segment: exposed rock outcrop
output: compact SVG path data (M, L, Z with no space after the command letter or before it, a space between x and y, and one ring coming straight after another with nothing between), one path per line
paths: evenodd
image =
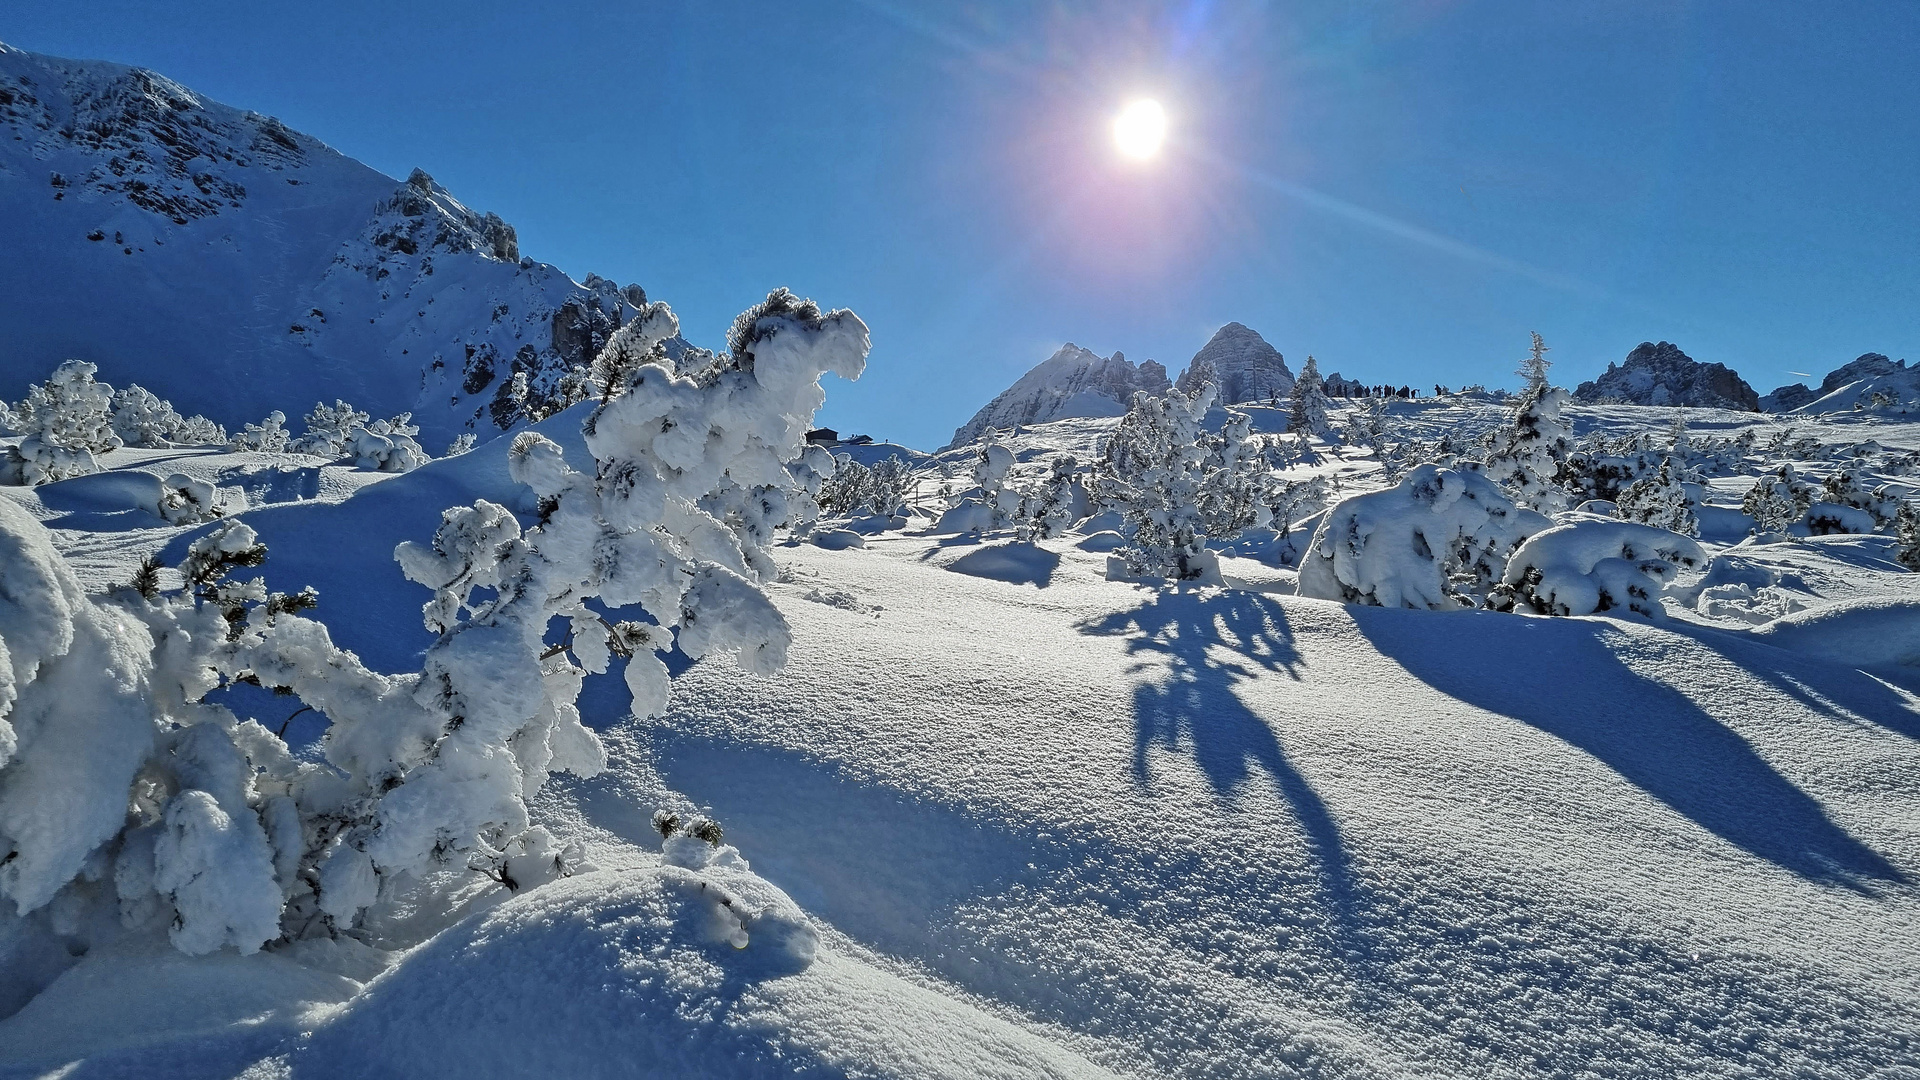
M1171 389L1164 366L1150 359L1134 366L1119 351L1106 358L1069 342L1010 386L957 430L948 447L964 445L976 441L988 431L1075 417L1122 416L1136 390L1162 395Z
M1573 396L1584 403L1613 398L1634 404L1712 408L1759 411L1759 396L1736 372L1722 364L1696 362L1673 344L1664 342L1643 342L1632 350L1622 364L1609 364L1607 371L1596 380L1580 384Z
M1220 403L1225 404L1284 400L1292 393L1295 380L1282 355L1257 332L1237 322L1230 322L1219 329L1192 359L1176 385L1187 393L1210 376L1220 388Z

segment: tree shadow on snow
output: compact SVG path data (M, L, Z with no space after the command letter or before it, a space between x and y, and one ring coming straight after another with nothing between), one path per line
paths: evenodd
M1337 821L1323 799L1292 763L1271 724L1246 706L1232 688L1241 681L1281 673L1297 680L1303 664L1281 605L1260 595L1232 590L1222 592L1156 591L1143 605L1081 624L1077 629L1089 635L1126 637L1128 654L1158 657L1135 665L1136 674L1165 668L1165 682L1142 681L1134 690L1134 781L1143 791L1153 788L1151 749L1189 754L1217 796L1232 801L1258 776L1264 775L1292 811L1319 876L1322 896L1340 951L1351 959L1363 958L1367 950L1360 936L1361 912L1350 859Z
M1720 838L1805 879L1870 892L1873 882L1906 883L1899 869L1830 820L1821 804L1776 770L1745 740L1674 688L1639 676L1623 662L1605 638L1619 632L1604 620L1535 618L1491 613L1447 614L1358 607L1349 609L1359 630L1384 654L1431 687L1458 700L1542 730L1595 757L1636 787Z

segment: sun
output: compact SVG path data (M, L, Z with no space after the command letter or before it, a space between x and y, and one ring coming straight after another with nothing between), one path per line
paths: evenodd
M1168 132L1168 117L1160 103L1151 99L1138 99L1127 104L1113 121L1112 129L1115 142L1121 153L1130 158L1143 161L1155 157L1160 151Z

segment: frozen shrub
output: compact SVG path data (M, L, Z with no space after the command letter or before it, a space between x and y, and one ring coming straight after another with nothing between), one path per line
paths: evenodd
M1911 505L1903 505L1897 513L1894 525L1895 540L1892 552L1893 559L1911 571L1920 572L1920 512Z
M125 445L148 448L167 447L182 425L183 419L168 402L137 385L130 385L112 394L111 423L114 431Z
M0 484L35 486L95 472L99 467L93 453L83 448L70 448L48 441L44 435L28 435L16 446L7 448L5 457L0 459Z
M872 471L843 453L834 457L834 469L824 480L816 496L819 511L832 515L847 515L863 511L873 499L874 487Z
M1524 608L1546 615L1582 615L1611 610L1626 610L1654 619L1665 617L1659 599L1663 584L1672 579L1678 567L1695 568L1705 564L1706 554L1694 540L1660 528L1631 522L1584 520L1549 528L1528 538L1510 557L1491 606L1504 610Z
M1899 499L1886 484L1870 492L1860 483L1856 469L1850 466L1844 466L1830 475L1824 482L1820 494L1820 501L1865 512L1872 520L1874 529L1885 528L1893 522L1900 505Z
M162 519L173 525L197 524L220 517L221 512L216 503L217 495L214 485L176 473L162 481L160 494L155 510Z
M1265 499L1266 464L1259 445L1249 438L1250 424L1245 413L1230 409L1228 423L1218 436L1205 431L1202 421L1217 391L1209 385L1190 395L1174 389L1163 397L1136 391L1125 415L1108 440L1094 476L1100 501L1120 511L1128 542L1109 559L1109 576L1217 582L1217 560L1205 546L1208 539L1229 540L1248 527L1265 524L1271 511Z
M304 419L305 431L288 446L292 451L336 460L345 455L355 432L366 425L369 420L369 414L355 409L344 401L337 400L332 407L319 402Z
M1571 447L1571 428L1562 417L1562 410L1570 398L1564 389L1543 384L1524 393L1517 402L1511 424L1491 432L1483 472L1522 506L1549 513L1566 508L1567 497L1558 479Z
M391 473L405 473L426 463L430 458L413 436L420 430L410 422L411 413L404 413L389 420L376 420L355 428L342 448L342 456L351 458L356 467Z
M289 435L285 427L286 415L278 410L273 410L258 424L250 423L233 436L229 444L230 448L237 451L257 451L277 453L288 451Z
M1024 497L1020 513L1019 539L1028 541L1058 537L1079 520L1086 501L1085 493L1079 484L1077 459L1070 455L1056 455L1050 462L1048 473L1031 486Z
M220 425L202 415L195 415L183 418L176 428L171 440L177 445L190 446L216 446L228 442L228 435Z
M1800 479L1790 463L1784 463L1771 473L1762 475L1742 500L1741 511L1753 520L1756 532L1780 532L1801 520L1813 503L1813 487Z
M1506 570L1509 555L1528 537L1551 526L1545 515L1517 506L1482 474L1423 465L1414 468L1397 487L1348 498L1332 508L1312 537L1300 568L1300 595L1373 606L1437 609L1479 606Z
M227 520L194 541L180 568L182 589L163 591L157 565L103 599L87 596L39 523L8 499L0 503L0 804L0 895L28 918L56 908L62 924L91 935L116 922L194 953L346 931L382 902L432 906L478 874L509 888L527 888L580 867L580 855L530 823L526 804L554 770L591 774L604 766L605 752L574 707L583 679L623 659L636 713L650 716L665 707L669 676L659 654L676 646L693 658L733 653L747 670L767 674L785 662L789 628L758 584L773 573L764 545L788 514L789 469L822 398L821 375L859 376L868 346L866 328L850 312L773 304L742 332L742 353L723 357L696 381L660 364L641 364L583 425L593 465L576 472L551 440L523 432L509 449L509 474L541 499L541 522L526 529L508 510L484 501L447 510L431 544L406 543L394 552L407 576L433 592L422 616L437 636L416 674L381 676L332 643L326 627L299 615L315 595L268 593L261 578L235 579L267 554L250 527ZM314 754L295 756L275 732L206 698L236 682L294 695L329 722ZM652 323L673 334L672 313L654 304ZM630 620L597 613L638 608Z
M1013 453L990 435L980 446L973 470L973 478L981 493L981 500L991 514L993 527L999 527L1015 520L1020 512L1021 498L1019 491L1006 482L1015 461Z
M31 387L27 397L17 409L17 430L28 437L38 436L43 444L67 450L99 453L115 449L124 444L112 425L113 388L94 379L97 365L79 360L67 360L58 366L45 382Z
M1685 486L1675 475L1671 458L1662 463L1657 473L1637 481L1622 492L1617 502L1620 516L1626 520L1643 523L1687 536L1697 536L1699 532L1698 522Z
M444 452L443 457L456 457L471 451L476 443L476 436L470 430L459 434L451 441Z

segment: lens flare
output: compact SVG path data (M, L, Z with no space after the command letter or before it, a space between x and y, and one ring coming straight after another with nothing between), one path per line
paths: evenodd
M1144 161L1157 155L1165 140L1168 130L1168 116L1157 100L1141 99L1129 103L1113 121L1113 136L1118 149L1127 157Z

